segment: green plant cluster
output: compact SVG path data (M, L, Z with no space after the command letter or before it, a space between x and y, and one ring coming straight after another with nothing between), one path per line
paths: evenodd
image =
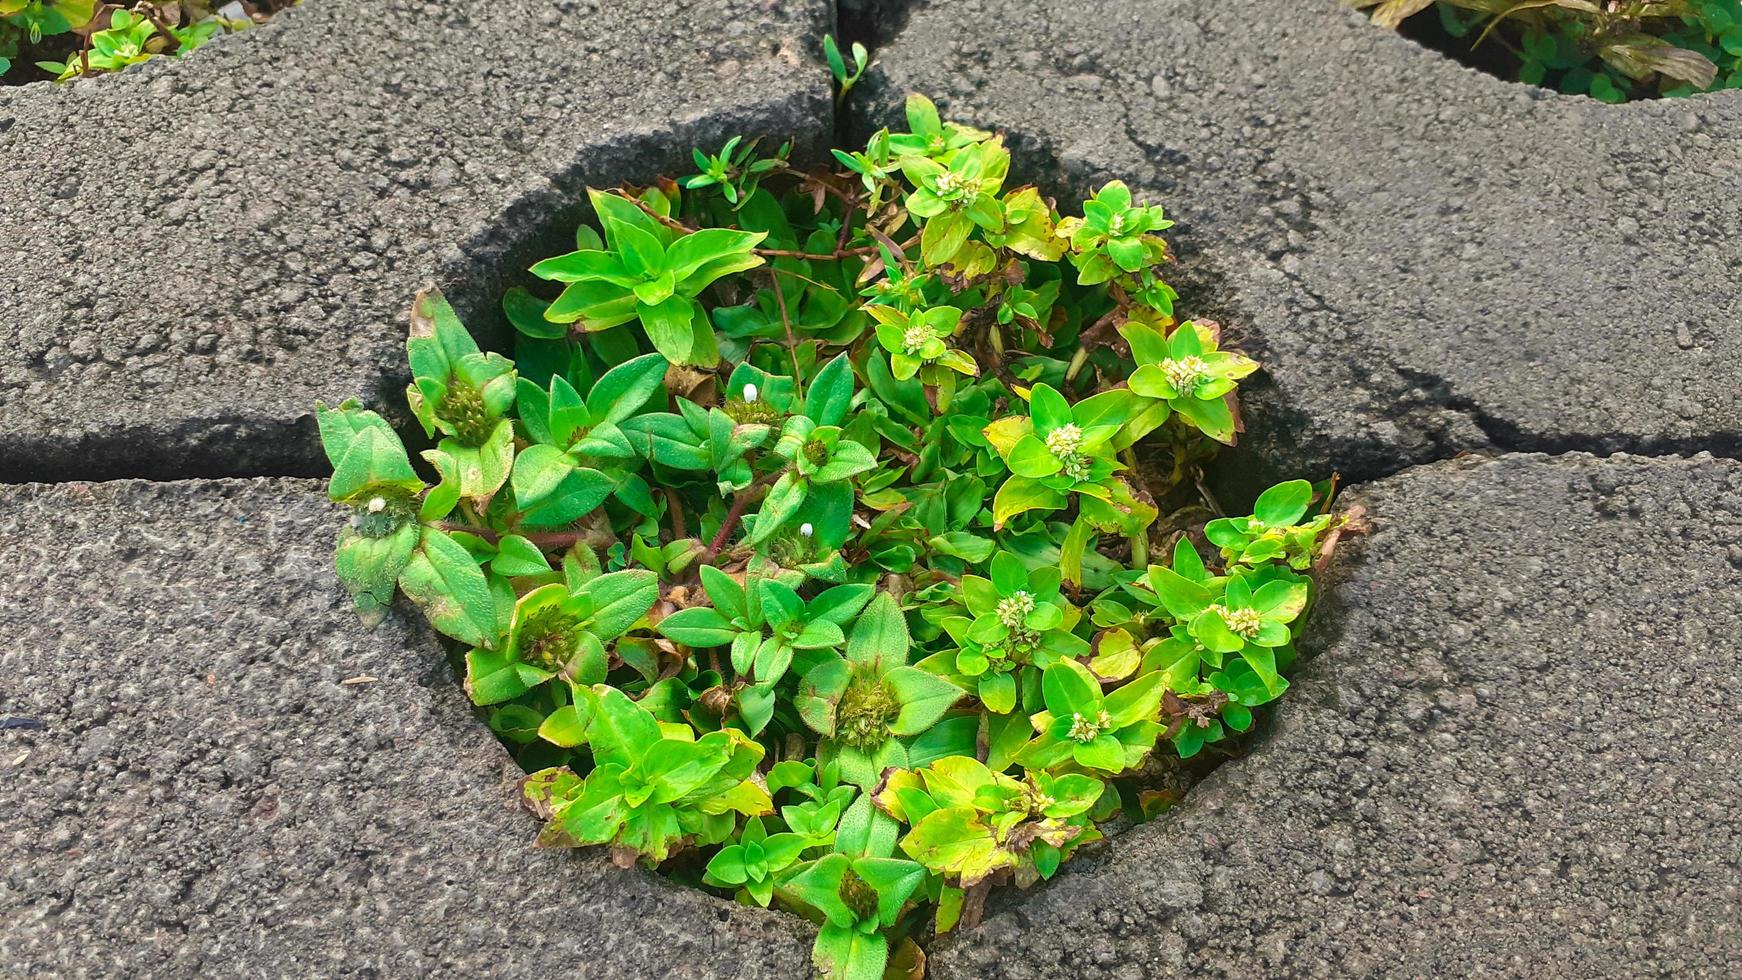
M1394 28L1433 5L1444 31L1453 38L1501 48L1514 68L1516 80L1615 103L1654 96L1676 97L1742 86L1742 0L1347 0L1359 8L1373 7L1373 21Z
M244 29L296 0L248 0L227 4L210 0L137 0L129 5L91 0L0 0L0 79L21 82L42 76L63 81L84 75L118 71L161 54L179 55L195 49L221 32Z
M578 229L576 248L531 270L554 285L548 300L516 288L502 306L519 335L515 360L480 350L438 292L420 294L411 318L409 407L428 438L426 482L388 422L353 402L317 412L336 499L355 512L339 541L336 567L366 618L379 619L398 590L464 648L464 687L529 772L524 789L550 846L599 845L754 905L786 907L819 923L816 965L827 976L873 978L922 960L914 941L973 920L991 884L1044 880L1111 820L1140 819L1160 804L1151 787L1192 757L1253 727L1255 710L1285 692L1295 636L1314 594L1309 572L1335 539L1328 489L1293 480L1264 492L1249 515L1216 517L1199 472L1213 446L1237 438L1236 387L1258 364L1223 347L1215 324L1175 321L1163 212L1110 182L1068 218L1033 186L1007 186L1010 158L999 136L942 121L929 100L911 98L906 132L878 131L861 151L835 153L839 168L804 171L735 139L684 180L589 195L599 224Z

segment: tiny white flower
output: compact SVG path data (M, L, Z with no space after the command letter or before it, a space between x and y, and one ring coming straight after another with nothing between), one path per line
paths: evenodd
M1109 712L1102 710L1095 719L1085 718L1079 711L1072 714L1072 725L1067 737L1081 743L1093 742L1103 733L1112 728Z
M747 403L753 403L757 401L759 393L758 389L754 383L747 383L743 389L743 400Z
M904 332L902 342L903 352L910 356L917 355L926 343L933 335L932 331L925 326L916 324L908 327Z
M379 513L387 507L387 502L383 497L377 496L370 499L366 507L371 514Z
M1036 603L1033 595L1024 590L1020 590L1000 600L996 609L996 616L1007 629L1015 630L1023 626L1026 615L1034 610Z
M1161 366L1171 385L1183 395L1191 395L1210 368L1201 357L1189 356L1179 360L1165 359L1161 362Z
M813 524L806 522L800 525L799 532L803 537L811 537L814 532Z
M1047 435L1044 440L1045 447L1056 456L1064 457L1076 454L1082 446L1084 433L1075 423L1067 423Z
M1263 625L1261 614L1255 609L1249 608L1230 610L1220 604L1212 604L1208 608L1220 616L1231 632L1246 639L1252 639L1258 635Z

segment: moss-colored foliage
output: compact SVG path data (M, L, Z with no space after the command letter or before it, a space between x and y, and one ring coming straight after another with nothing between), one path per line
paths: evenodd
M1436 17L1440 28L1455 42L1476 49L1498 50L1517 80L1614 103L1657 96L1682 96L1728 88L1742 88L1742 0L1347 0L1356 7L1371 8L1374 22L1394 29L1413 16Z
M1201 462L1240 433L1237 387L1258 365L1222 347L1216 325L1176 320L1163 213L1115 181L1068 218L1033 187L1013 186L1001 137L942 121L930 101L911 99L908 132L878 132L837 171L804 171L735 140L684 180L590 193L598 225L579 229L576 250L535 265L549 290L510 292L503 309L520 334L514 360L480 350L437 292L418 297L408 343L411 410L430 440L421 477L388 424L353 402L318 413L337 499L356 511L339 542L339 571L366 617L384 616L396 587L464 648L466 690L531 773L524 788L551 845L601 845L747 903L788 908L819 923L816 964L828 976L872 978L922 962L914 941L954 928L994 883L1047 879L1110 818L1145 814L1157 757L1193 757L1253 726L1253 710L1279 696L1332 517L1328 489L1294 480L1265 493L1251 514L1222 518L1201 490Z

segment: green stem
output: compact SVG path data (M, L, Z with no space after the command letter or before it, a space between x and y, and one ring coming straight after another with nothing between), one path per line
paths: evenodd
M1131 552L1131 567L1138 569L1145 569L1149 563L1149 528L1146 526L1127 536ZM1120 455L1134 477L1138 468L1134 448L1127 447Z
M469 524L476 525L481 525L483 522L469 499L463 498L459 501L458 508L461 514Z
M1069 364L1064 379L1067 384L1073 382L1083 367L1088 361L1090 350L1085 347L1079 347Z
M802 399L802 372L796 350L797 345L783 292L778 275L771 275L770 280L777 302L778 309L785 335L786 343L793 369L793 377L795 389Z

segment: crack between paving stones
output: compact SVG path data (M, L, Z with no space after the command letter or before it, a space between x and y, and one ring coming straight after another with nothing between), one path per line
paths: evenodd
M1426 465L1464 455L1489 451L1501 453L1539 453L1554 457L1583 453L1601 458L1621 454L1633 456L1689 458L1702 453L1725 459L1742 459L1742 435L1715 434L1704 438L1676 438L1629 436L1618 433L1602 435L1581 434L1558 438L1526 433L1522 428L1485 410L1474 398L1459 394L1445 377L1393 363L1391 370L1411 385L1430 396L1425 404L1460 414L1482 433L1487 443L1470 447L1442 442L1439 454L1427 459L1400 464L1360 478L1360 483L1386 478L1418 465Z
M1543 437L1486 410L1478 400L1457 392L1446 377L1405 366L1393 360L1385 366L1404 384L1377 384L1371 373L1361 372L1360 382L1385 393L1391 402L1409 406L1390 421L1402 423L1433 447L1424 455L1396 457L1390 465L1358 466L1342 471L1350 487L1385 478L1414 467L1479 453L1542 453L1553 456L1584 452L1599 457L1621 454L1651 457L1691 457L1703 452L1718 458L1742 458L1742 434L1681 438L1630 436L1622 433L1576 434L1560 438ZM1267 192L1287 185L1253 167L1248 177L1266 190L1269 203L1292 199L1301 207L1298 215L1278 219L1288 231L1310 239L1318 230L1313 218L1312 193L1300 176L1289 170L1289 179L1303 184L1293 196ZM1440 434L1410 418L1421 409L1449 412L1462 416L1481 434L1482 442L1466 445L1454 433ZM1290 282L1298 294L1311 301L1303 306L1344 320L1319 292L1312 289L1304 279L1282 267L1283 258L1297 249L1284 242L1281 248L1267 251L1265 258ZM1153 168L1156 158L1177 152L1144 136L1134 121L1130 105L1119 115L1125 138ZM1209 303L1219 302L1232 311L1240 309L1231 297L1207 297ZM1236 314L1233 328L1249 325L1252 317ZM1291 430L1309 423L1304 416L1291 420ZM1358 458L1369 455L1358 446L1347 457ZM1045 154L1054 152L1044 141L1037 141ZM1266 152L1260 163L1274 160L1273 154ZM1428 397L1410 400L1418 392ZM1256 249L1262 242L1250 241ZM1262 338L1254 338L1262 348Z
M835 0L836 39L842 49L849 52L852 43L862 43L874 57L879 48L895 38L903 31L912 12L924 0Z
M1429 395L1427 405L1451 411L1463 415L1482 433L1487 443L1487 447L1452 448L1450 455L1479 448L1495 448L1507 451L1520 451L1516 448L1523 440L1517 438L1517 433L1483 409L1474 399L1458 394L1447 379L1438 375L1393 364L1392 371L1411 385Z
M1446 378L1433 373L1392 363L1386 369L1403 383L1372 385L1406 408L1397 418L1432 446L1423 455L1396 457L1394 463L1341 469L1351 487L1389 477L1410 468L1471 454L1522 453L1663 456L1689 457L1705 451L1721 458L1742 458L1742 435L1690 438L1629 437L1619 433L1543 438L1489 412L1475 399L1457 392ZM0 461L0 486L36 483L89 482L134 479L156 482L232 478L321 478L328 474L319 456L267 453L240 464L217 453L195 451L180 459L165 459L161 465L107 467L96 449L81 464L48 463L16 457ZM837 0L836 26L844 48L856 41L865 44L875 58L878 47L897 35L920 0ZM880 101L860 91L843 106L832 107L828 131L838 135L866 132L883 117ZM1408 419L1418 409L1452 412L1467 420L1483 438L1472 445ZM1030 134L1010 134L1030 161L1030 169L1051 170L1055 183L1077 184L1059 169L1057 147ZM505 214L524 209L532 201L549 208L552 196L573 189L565 185L581 183L578 161L544 187L506 205ZM1127 116L1123 119L1126 140L1147 159L1164 150L1141 138ZM467 285L476 287L501 275L501 270L472 268ZM658 132L631 133L622 143L641 146L659 137ZM1290 274L1287 278L1320 308L1328 310L1323 299ZM622 145L596 153L607 158L624 156ZM1290 429L1308 424L1305 417L1286 422ZM299 440L308 436L300 430L283 438ZM385 392L384 405L394 391Z
M239 462L216 451L185 448L186 443L177 443L170 454L142 465L109 465L109 449L101 444L92 445L74 462L62 457L32 457L31 451L0 453L0 487L38 484L91 483L131 480L150 482L266 478L303 479L329 477L331 468L324 461L297 450L284 451L283 446L296 447L306 436L294 423L270 434L249 437L263 446L251 459ZM195 437L206 436L228 424L250 425L258 423L222 423L190 426ZM159 435L140 434L137 438L154 440L163 438Z
M1385 478L1410 468L1471 454L1541 452L1552 456L1575 453L1689 457L1705 451L1722 458L1742 458L1742 435L1695 438L1628 437L1619 433L1543 438L1489 412L1475 399L1458 393L1443 376L1393 363L1386 367L1402 384L1374 385L1411 409L1441 410L1463 416L1483 437L1476 445L1436 433L1400 413L1406 425L1432 446L1425 455L1398 458L1392 465L1359 466L1343 471L1351 487ZM327 470L317 455L265 453L239 463L215 453L195 451L180 459L165 459L160 465L109 467L95 450L82 463L70 464L11 458L0 469L0 485L141 479L156 482L232 478L321 478ZM879 49L899 35L922 0L837 0L833 7L835 31L843 49L862 42L872 54L873 68ZM832 106L828 130L838 138L867 130L881 118L878 100L865 98L868 83L842 106ZM1057 147L1031 134L1012 134L1013 142L1023 145L1032 165L1053 171L1056 183L1077 184L1059 169ZM1140 137L1127 113L1123 119L1126 140L1148 160L1165 150ZM526 195L547 205L549 194L577 181L578 165L553 178L552 187ZM472 286L501 275L500 270L471 269ZM1326 309L1323 299L1290 274L1289 279L1318 306ZM646 143L658 133L633 133L625 143ZM529 201L510 201L504 212L512 212ZM1289 421L1290 428L1306 424L1304 418ZM1411 391L1425 395L1409 404ZM305 437L300 430L286 439Z

